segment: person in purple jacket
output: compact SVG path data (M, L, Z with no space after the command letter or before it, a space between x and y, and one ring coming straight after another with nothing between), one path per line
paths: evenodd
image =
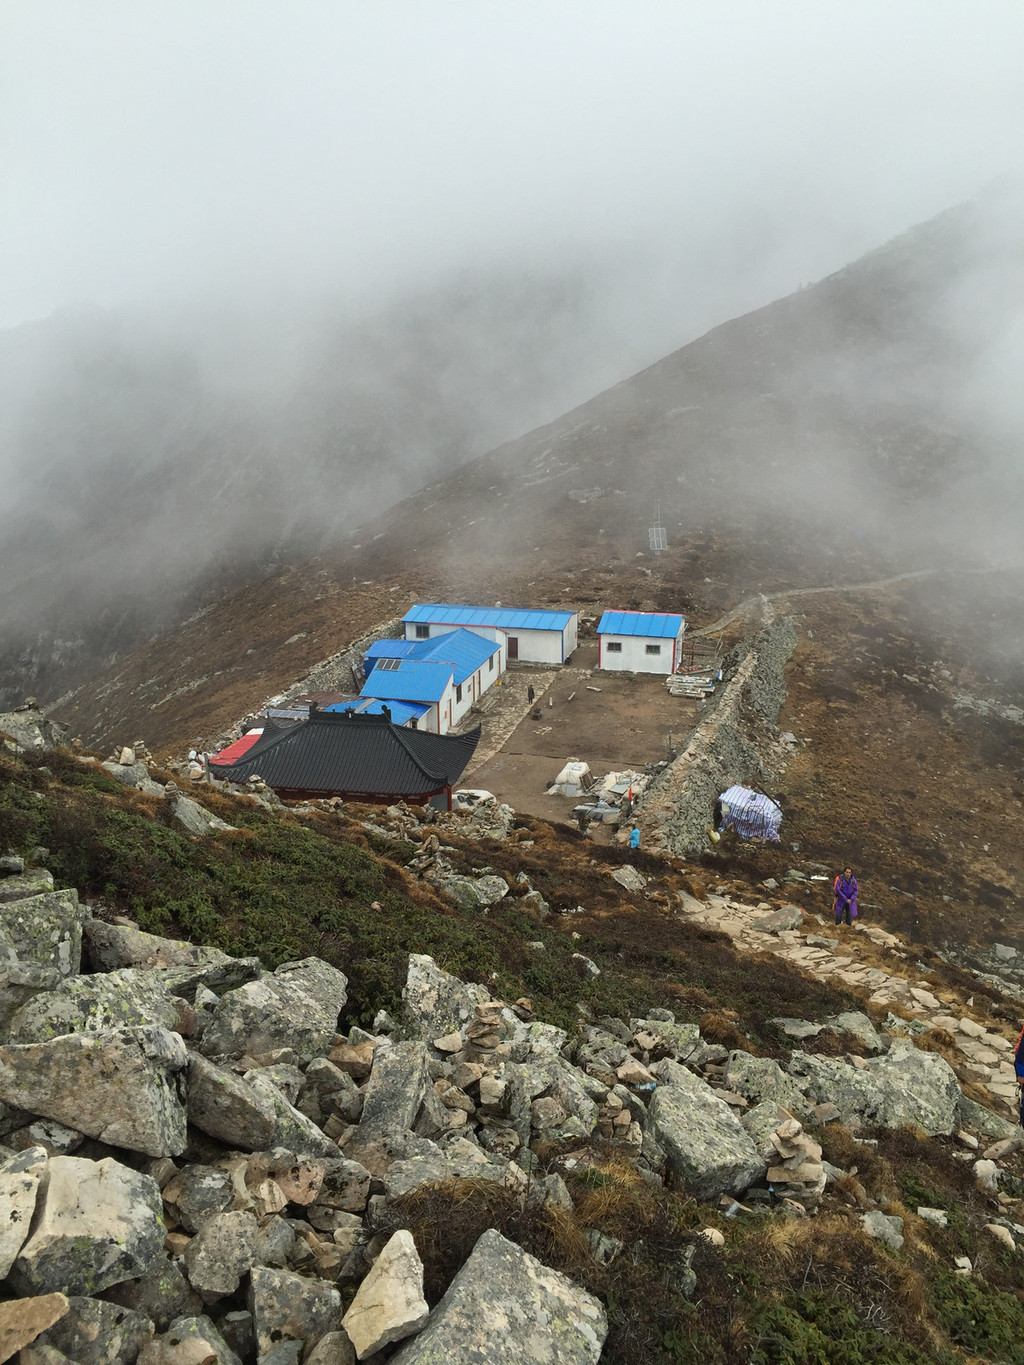
M1015 1052L1015 1071L1017 1084L1020 1089L1020 1100L1019 1121L1024 1127L1024 1029L1022 1029L1017 1041Z
M858 883L850 867L845 867L842 873L835 878L834 885L835 904L834 905L836 926L844 923L852 925L856 921L858 912L857 899L859 888Z

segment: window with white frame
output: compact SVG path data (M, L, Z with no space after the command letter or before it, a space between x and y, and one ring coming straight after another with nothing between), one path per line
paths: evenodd
M605 648L608 653L622 653L622 643L620 642L610 641L606 643Z
M430 636L430 628L429 624L423 624L417 623L415 626L415 639L428 639Z
M648 655L660 655L662 646L659 644L647 644L645 647L645 653Z
M462 685L456 685L456 702L461 704L463 690Z

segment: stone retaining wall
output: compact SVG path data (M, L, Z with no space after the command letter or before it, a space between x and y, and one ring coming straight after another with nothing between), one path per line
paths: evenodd
M732 783L749 784L770 775L770 751L776 742L775 725L785 694L784 669L798 639L791 617L774 623L769 605L765 602L762 617L767 622L754 638L734 651L726 666L733 671L711 712L699 723L684 751L649 788L637 817L648 846L686 855L710 846L707 831L717 796Z
M305 677L288 689L286 697L300 696L310 691L325 691L330 690L357 691L352 674L353 667L361 665L363 657L370 646L379 640L387 638L404 638L403 617L395 617L375 627L372 631L344 649L315 665Z

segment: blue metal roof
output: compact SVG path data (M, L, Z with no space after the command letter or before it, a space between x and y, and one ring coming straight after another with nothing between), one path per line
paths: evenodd
M401 659L398 668L393 670L373 669L361 690L361 696L377 699L423 702L435 702L441 699L453 675L454 667L449 663L408 659Z
M399 658L416 656L417 646L423 642L389 639L382 639L369 646L364 655L364 659L389 658Z
M429 704L401 701L393 699L387 702L375 699L368 700L364 699L329 705L323 710L335 712L354 711L361 715L381 715L386 704L391 714L392 723L403 726L412 718L418 719L429 710Z
M563 630L576 613L565 611L547 611L495 608L440 604L416 604L404 617L405 622L414 622L462 626L471 629L475 626L494 627L505 629Z
M411 641L386 639L375 642L366 652L364 660L376 660L382 658L402 658L449 663L454 667L455 683L461 684L482 666L488 658L500 651L500 645L465 629L461 628L427 640Z
M655 638L676 638L683 626L684 616L677 614L647 613L620 611L604 611L596 633Z

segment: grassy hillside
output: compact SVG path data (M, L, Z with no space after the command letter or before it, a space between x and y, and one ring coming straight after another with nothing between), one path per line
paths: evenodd
M260 956L267 965L314 953L341 967L351 978L350 1023L370 1024L378 1008L397 1010L409 952L428 952L450 971L487 984L496 996L532 998L537 1017L571 1028L582 1016L643 1014L651 1005L670 1006L679 1018L699 1021L708 1039L776 1056L787 1044L766 1022L776 1014L819 1018L857 1003L847 993L816 982L770 956L738 955L727 938L683 921L674 911L675 894L752 872L674 865L642 856L651 898L629 901L608 874L623 855L535 821L522 821L529 843L471 842L444 832L454 866L528 878L554 909L541 920L520 901L522 883L485 916L444 901L404 869L418 845L386 839L363 824L371 810L277 814L245 798L197 794L239 830L198 840L183 833L163 800L125 789L94 766L62 752L17 757L0 748L0 846L28 855L39 844L58 884L74 885L99 914L127 913L146 929ZM815 1218L792 1220L761 1207L732 1219L679 1189L652 1187L615 1148L599 1149L595 1166L561 1166L574 1199L574 1211L520 1205L508 1191L471 1182L421 1191L392 1207L389 1217L412 1230L426 1262L428 1298L436 1302L482 1229L493 1226L601 1296L612 1326L602 1365L863 1365L951 1365L971 1359L1024 1365L1024 1262L984 1231L997 1206L977 1185L954 1140L881 1129L856 1134L831 1124L814 1131L827 1159L845 1172ZM872 1204L904 1218L905 1246L896 1253L863 1236L858 1213ZM585 1232L596 1229L629 1247L607 1270L589 1252ZM919 1204L950 1210L949 1227L938 1230L916 1216ZM602 968L596 981L579 976L571 959L584 952ZM1004 1159L1016 1191L1024 1191L1021 1154ZM967 1279L952 1273L953 1256L971 1256L976 1273ZM700 1292L685 1296L685 1266L692 1260ZM721 1249L696 1234L709 1226L723 1231ZM560 1148L540 1155L549 1168L566 1156ZM835 1050L835 1034L803 1044Z

